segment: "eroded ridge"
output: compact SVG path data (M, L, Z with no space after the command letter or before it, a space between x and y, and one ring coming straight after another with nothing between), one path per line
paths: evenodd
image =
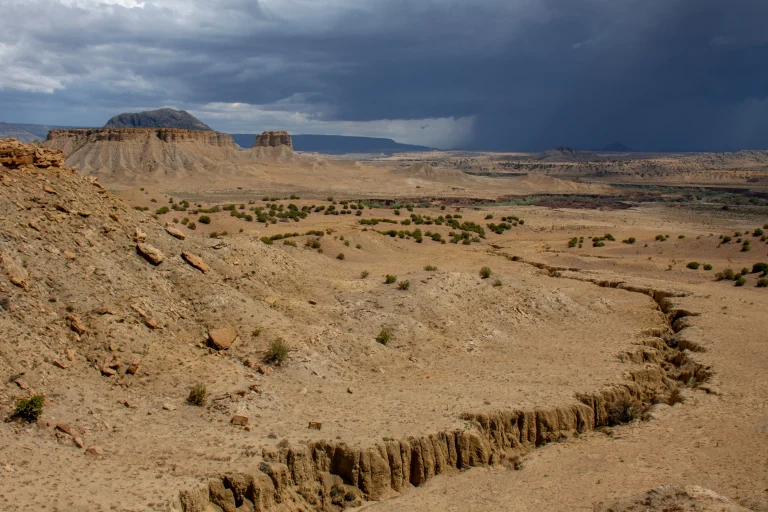
M448 430L429 435L398 440L386 440L365 448L352 447L343 442L317 442L262 453L263 462L256 468L231 472L213 479L197 489L181 491L179 498L182 509L187 512L250 510L261 511L284 510L311 510L336 511L361 504L363 500L379 500L393 497L413 487L418 487L437 475L454 473L474 467L497 465L516 465L522 456L538 447L592 430L628 422L681 386L696 386L710 378L712 371L689 356L685 349L702 349L689 341L686 347L680 346L678 334L689 325L686 318L697 314L677 306L673 299L685 295L648 288L594 280L594 284L649 295L668 319L665 325L646 331L639 350L619 355L621 359L643 364L644 368L628 372L626 381L595 392L577 395L578 402L567 406L482 413L465 413L460 416L466 422L464 429ZM552 273L570 269L553 269Z

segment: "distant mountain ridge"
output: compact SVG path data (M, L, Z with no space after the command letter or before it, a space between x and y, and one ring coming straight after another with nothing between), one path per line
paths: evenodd
M430 151L434 148L423 146L397 143L393 140L384 138L362 137L353 136L300 134L291 136L294 150L299 151L329 154L341 154L358 153L362 154L375 153L383 153L388 154L395 153ZM252 147L257 136L256 134L231 134L237 144L244 148Z
M62 129L73 128L68 126L41 125L35 124L11 123L0 122L0 138L14 138L22 142L44 141L49 131L55 129Z
M192 130L213 131L209 126L203 123L192 115L185 111L181 111L169 108L163 108L155 110L133 113L124 113L113 117L103 126L106 128L178 128Z

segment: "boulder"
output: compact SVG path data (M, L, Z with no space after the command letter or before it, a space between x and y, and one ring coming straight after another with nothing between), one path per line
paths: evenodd
M166 231L172 236L180 240L185 240L186 236L183 232L171 225L166 225Z
M248 424L249 420L248 416L246 416L242 414L236 414L231 418L231 423L234 425L244 426Z
M183 259L189 264L204 273L208 272L208 268L204 261L198 256L186 251L185 250L182 254Z
M236 330L230 327L223 327L210 330L209 333L209 344L214 348L218 350L226 350L230 348L238 335Z
M150 262L155 265L158 265L164 261L165 257L163 253L158 249L148 244L144 243L137 243L137 251L143 256Z

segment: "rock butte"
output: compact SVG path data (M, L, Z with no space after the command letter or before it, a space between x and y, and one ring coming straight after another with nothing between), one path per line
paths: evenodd
M266 131L257 136L253 147L275 147L284 145L293 150L293 146L290 134L284 131Z

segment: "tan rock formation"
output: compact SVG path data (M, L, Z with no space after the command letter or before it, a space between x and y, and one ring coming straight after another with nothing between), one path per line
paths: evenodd
M173 128L97 128L95 129L83 129L51 130L46 140L46 145L60 148L67 152L62 146L79 146L88 142L113 141L117 142L136 141L144 141L151 137L166 143L191 142L221 147L235 147L234 141L230 135L210 131L192 130Z
M253 147L276 147L284 145L291 149L293 149L291 137L289 133L284 131L267 131L257 136Z

